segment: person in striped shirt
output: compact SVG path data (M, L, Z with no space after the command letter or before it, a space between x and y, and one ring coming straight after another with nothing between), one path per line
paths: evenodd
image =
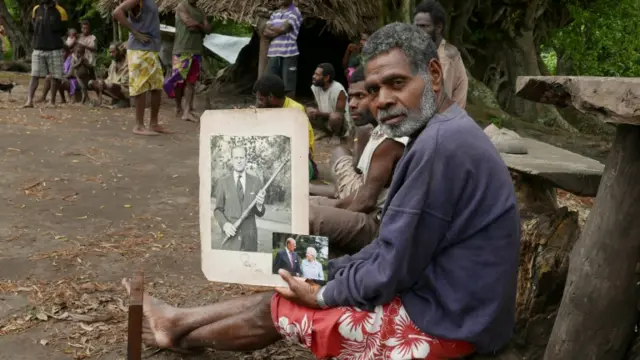
M273 12L264 31L264 36L270 40L270 43L267 54L268 60L266 72L277 75L283 79L287 96L294 98L295 96L297 77L297 65L299 52L297 44L297 39L303 18L298 8L293 4L293 0L281 0L279 9Z

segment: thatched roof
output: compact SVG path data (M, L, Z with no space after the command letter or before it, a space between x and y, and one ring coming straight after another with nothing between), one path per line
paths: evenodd
M362 32L375 26L379 12L379 0L294 0L305 18L313 18L325 20L331 32L345 34L349 36L357 36ZM219 19L228 19L238 22L256 24L257 9L262 8L276 9L277 0L199 0L198 5L209 15ZM101 13L107 15L119 4L121 0L99 0L96 6ZM173 10L182 0L157 0L160 10L164 12Z

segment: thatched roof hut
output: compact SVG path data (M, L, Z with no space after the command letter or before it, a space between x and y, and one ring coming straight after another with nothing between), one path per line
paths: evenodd
M378 21L380 10L380 1L373 0L295 0L295 3L299 8L306 20L306 25L310 24L315 20L322 20L327 26L328 30L335 34L345 35L349 37L356 37L362 32L374 28ZM209 15L219 19L228 19L238 22L256 24L257 10L261 8L276 9L278 0L200 0L197 5ZM121 0L98 0L97 9L104 14L108 14L119 4ZM183 0L156 0L162 12L171 11Z

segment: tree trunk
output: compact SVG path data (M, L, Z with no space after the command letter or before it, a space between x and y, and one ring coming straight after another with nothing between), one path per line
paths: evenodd
M0 24L4 26L8 38L11 44L13 53L13 60L17 60L25 57L32 52L31 41L29 41L25 31L16 23L10 13L9 13L4 1L0 1Z
M622 359L632 338L638 315L638 298L636 288L636 266L640 258L640 229L634 221L640 217L640 207L638 203L640 192L637 182L640 177L640 126L618 125L616 135L599 189L597 200L588 218L583 234L576 245L571 257L569 275L562 302L545 355L545 359L600 359L615 360Z
M512 172L512 176L517 194L521 218L521 238L516 305L516 327L514 336L508 347L499 354L488 356L473 356L471 360L486 360L493 359L508 360L537 359L541 358L549 338L567 276L570 251L579 236L578 214L564 207L558 208L555 195L555 189L542 179L530 175Z

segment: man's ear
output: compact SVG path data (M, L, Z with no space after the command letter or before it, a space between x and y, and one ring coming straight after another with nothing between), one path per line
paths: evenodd
M436 57L428 63L427 68L427 73L430 74L431 87L436 94L439 94L443 89L443 83L444 79L443 78L444 74L440 62Z

